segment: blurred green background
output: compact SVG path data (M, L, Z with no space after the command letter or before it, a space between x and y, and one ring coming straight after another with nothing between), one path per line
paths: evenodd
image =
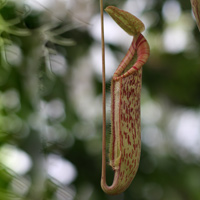
M142 149L140 166L138 172L129 189L119 196L109 196L103 193L100 187L101 167L101 133L102 129L101 86L101 47L99 1L93 0L1 0L0 5L0 116L0 200L200 200L200 77L200 34L195 23L189 0L104 0L105 6L113 5L132 13L141 19L146 27L144 34L151 47L151 56L143 68L143 84L141 101L142 137ZM110 97L109 90L112 75L128 49L132 38L120 29L109 16L105 13L106 70L107 92L107 112L108 134L110 133ZM113 174L108 166L107 178L110 184L113 178Z

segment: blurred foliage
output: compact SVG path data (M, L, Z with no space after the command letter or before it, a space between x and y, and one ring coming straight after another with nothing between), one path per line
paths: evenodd
M98 200L106 199L111 200L125 199L144 200L200 200L200 194L199 166L200 156L176 144L171 137L168 127L170 112L179 108L199 111L200 94L199 90L200 82L199 76L200 72L200 35L196 26L192 28L189 36L193 39L189 47L178 52L171 52L165 51L163 45L159 43L168 25L162 13L163 7L168 0L161 0L141 1L146 5L141 14L155 16L155 20L147 29L146 37L151 47L151 57L144 67L143 74L144 95L142 99L142 103L155 101L162 106L163 117L152 125L142 123L142 130L150 130L151 126L157 127L161 130L165 144L158 150L153 148L143 141L140 167L135 179L128 190L119 196L108 196L100 189L101 161L101 80L92 67L90 52L93 45L100 45L100 41L95 40L90 31L91 25L89 20L99 12L99 1L69 1L69 8L64 6L63 1L51 1L51 8L42 7L38 0L34 2L43 9L36 10L22 1L14 1L0 0L0 46L1 50L0 59L0 173L0 199L7 200ZM52 164L47 161L52 154L72 163L77 172L77 176L69 183L62 182L49 174L49 169ZM25 165L22 160L9 161L16 158L5 153L11 146L15 151L19 150L25 152L30 161L30 168L21 172L17 170L19 164ZM190 1L179 1L181 12L181 16L191 14L191 8ZM121 45L107 44L117 59L119 54L126 54ZM110 5L121 7L128 1L111 0L105 2L105 6ZM108 167L108 183L112 182L113 172ZM89 18L80 18L80 13L89 13ZM70 175L71 172L61 170L61 176ZM152 136L155 144L159 145L159 139ZM109 94L110 80L107 80L107 90Z

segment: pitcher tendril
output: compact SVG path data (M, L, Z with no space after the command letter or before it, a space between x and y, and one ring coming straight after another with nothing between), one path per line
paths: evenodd
M149 56L150 52L149 46L145 38L141 33L144 29L144 25L138 18L127 12L119 9L113 6L110 6L105 9L118 24L122 28L130 35L134 36L132 42L128 51L115 72L111 81L111 134L109 150L109 163L115 173L113 182L111 186L107 185L106 181L105 140L105 130L103 131L102 170L101 187L107 194L114 195L122 193L128 188L136 174L139 166L141 147L141 136L140 113L140 101L142 81L142 67L146 62Z

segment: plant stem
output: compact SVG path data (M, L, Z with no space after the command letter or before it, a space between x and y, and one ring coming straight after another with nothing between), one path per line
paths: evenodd
M103 117L102 134L102 174L101 181L104 183L102 184L106 184L106 94L105 87L106 89L105 76L105 52L104 35L104 26L103 9L103 0L100 0L100 4L101 18L101 33L102 51L102 105Z

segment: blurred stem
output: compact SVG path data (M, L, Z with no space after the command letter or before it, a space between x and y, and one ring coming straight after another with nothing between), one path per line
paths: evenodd
M40 112L41 107L40 106L41 98L39 88L40 90L40 84L38 75L39 75L42 60L41 57L43 54L42 50L43 46L43 40L40 39L41 37L39 32L35 31L34 34L28 37L24 38L24 42L26 42L27 46L29 46L32 48L28 48L24 51L25 55L23 61L21 70L22 80L24 81L23 88L23 93L27 95L24 97L29 103L31 109L25 118L29 118L32 114L36 114ZM45 187L45 182L46 176L44 162L44 156L42 152L41 133L35 126L35 129L31 129L29 134L23 145L23 149L28 153L32 160L32 167L30 175L32 183L31 189L27 195L28 200L43 200L43 194Z
M27 195L27 198L30 200L41 200L43 199L43 195L45 188L45 182L46 176L44 162L44 157L41 151L42 149L42 147L40 135L38 132L32 131L31 131L28 138L27 139L26 146L25 144L24 148L26 151L31 157L33 165L32 168L30 176L31 175L32 186L31 189Z

